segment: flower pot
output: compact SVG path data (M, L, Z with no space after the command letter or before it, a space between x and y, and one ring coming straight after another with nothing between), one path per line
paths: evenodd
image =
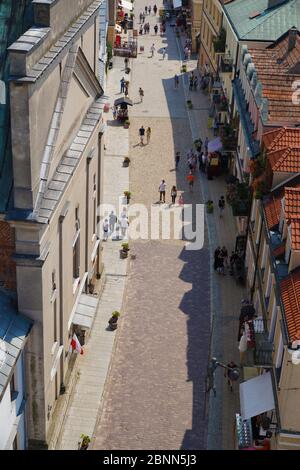
M129 124L128 123L124 123L124 128L127 129L129 128Z
M123 163L123 167L129 167L129 161L125 161L124 159Z
M120 252L120 258L122 259L126 259L128 256L128 250L125 250L121 249Z

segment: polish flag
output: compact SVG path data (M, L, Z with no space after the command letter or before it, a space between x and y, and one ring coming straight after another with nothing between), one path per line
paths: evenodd
M73 351L76 350L79 354L83 354L83 349L75 333L74 332L71 342L71 347Z

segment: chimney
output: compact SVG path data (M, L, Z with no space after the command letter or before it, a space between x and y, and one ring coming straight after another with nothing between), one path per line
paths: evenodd
M294 27L290 29L288 35L288 52L292 51L295 48L298 34L298 30Z

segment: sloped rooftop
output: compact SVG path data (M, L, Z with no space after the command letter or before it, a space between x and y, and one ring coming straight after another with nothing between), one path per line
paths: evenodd
M290 342L296 339L298 331L300 331L300 269L297 269L290 274L283 280L280 283L280 287L281 295L284 307L286 320Z
M226 15L239 39L240 40L249 40L274 41L291 28L295 27L300 30L300 0L288 0L284 2L276 7L268 9L268 0L236 0L231 2L223 7ZM252 17L255 12L256 16Z

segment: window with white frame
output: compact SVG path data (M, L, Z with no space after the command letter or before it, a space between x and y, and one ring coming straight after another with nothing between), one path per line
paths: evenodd
M77 207L75 211L75 236L73 242L73 278L74 280L79 278L80 276L80 231L79 212L79 208Z

